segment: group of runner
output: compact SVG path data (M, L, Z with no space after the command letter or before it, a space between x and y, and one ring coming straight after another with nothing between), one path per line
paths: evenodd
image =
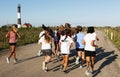
M96 47L99 47L96 44L96 40L99 40L97 36L96 35L94 28L95 27L88 27L87 29L87 33L84 32L82 26L78 26L74 29L76 30L72 30L72 28L71 28L69 23L66 23L65 26L61 25L56 27L54 31L54 32L51 33L49 29L50 28L48 28L43 25L42 26L43 30L44 29L40 34L39 36L40 38L39 42L38 42L41 46L41 51L45 57L45 58L42 64L42 69L47 72L48 68L47 69L47 65L49 62L53 53L54 53L54 54L59 61L60 54L62 56L62 60L61 64L60 69L64 71L63 72L67 73L67 68L69 61L70 50L73 45L74 45L73 43L75 43L76 52L77 51L76 57L75 64L80 64L80 68L82 68L84 63L86 63L86 69L85 73L88 77L89 75L89 74L94 72L94 68L96 52L94 51L96 51ZM54 40L54 44L55 48L53 52L52 50L52 43ZM55 35L50 35L53 34Z
M70 27L72 26L68 23L66 23L65 26L61 25L56 27L54 31L50 28L45 26L44 23L42 26L43 30L44 31L40 32L39 37L40 38L38 42L38 43L41 47L41 50L37 53L40 55L41 51L45 58L42 63L42 68L46 73L48 69L47 66L47 65L51 59L51 56L54 54L57 58L59 62L59 57L62 56L62 60L60 68L65 74L67 72L67 68L69 61L70 49L74 44L72 43L75 43L75 47L77 52L76 57L75 64L80 64L80 68L82 68L84 63L86 63L86 68L85 75L89 76L90 73L94 72L94 68L96 52L96 47L99 47L96 44L96 40L99 40L95 32L94 27L88 27L87 29L87 33L84 32L82 26L78 26L74 29ZM6 34L6 38L10 37L9 38L9 46L10 44L11 51L10 55L6 58L8 64L10 61L10 59L13 54L14 57L14 63L18 62L17 61L16 55L15 52L15 46L17 41L17 37L21 37L18 31L17 30L17 26L15 25L13 25L11 30ZM52 47L53 41L55 48L53 52L52 50L53 47Z

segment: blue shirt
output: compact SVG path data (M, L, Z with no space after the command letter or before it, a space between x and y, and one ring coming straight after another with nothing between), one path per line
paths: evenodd
M83 39L85 35L83 32L80 32L75 35L76 44L76 48L80 48L81 49L85 47L82 43Z
M54 42L58 42L58 40L57 31L55 29L54 34Z

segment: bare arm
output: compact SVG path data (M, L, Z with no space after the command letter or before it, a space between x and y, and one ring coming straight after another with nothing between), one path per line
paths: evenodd
M61 42L59 42L59 46L61 46Z
M96 36L97 41L99 41L99 38Z
M10 34L10 30L5 36L7 38L8 38Z
M16 33L19 39L20 37L21 39L21 36L17 31Z
M92 40L91 45L95 47L99 47L98 46L94 44L95 40Z
M72 42L70 45L70 49L73 45L73 44Z
M82 43L84 46L86 44L85 40L83 40Z

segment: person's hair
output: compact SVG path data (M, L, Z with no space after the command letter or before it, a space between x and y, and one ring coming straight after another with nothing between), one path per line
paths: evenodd
M95 32L94 29L94 27L90 26L92 27L88 27L87 33L91 33Z
M65 29L64 32L64 33L67 37L71 32L71 30L69 29Z
M67 29L71 28L71 24L69 23L65 23L65 28Z
M46 28L46 29L51 37L54 37L54 33L53 30L49 27Z
M76 29L77 28L71 28L71 35L73 35L77 32Z
M44 34L46 42L49 43L51 42L51 39L48 31L46 29L45 32L45 36Z
M15 26L17 29L17 24L13 24L12 26Z
M62 25L59 26L59 31L60 31L64 30L64 26Z
M43 24L42 23L42 28L45 30L48 28Z
M18 25L14 24L12 26L12 32L13 30L16 34L18 31L17 26Z
M82 26L77 26L77 33L82 31Z

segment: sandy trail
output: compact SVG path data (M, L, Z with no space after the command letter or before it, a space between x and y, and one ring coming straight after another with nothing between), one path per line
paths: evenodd
M8 56L9 52L9 50L4 50L4 52L0 52L0 77L86 77L84 73L85 71L85 67L81 69L79 67L74 64L74 56L71 56L69 59L68 71L70 71L66 74L65 74L59 70L59 66L61 62L56 62L56 59L54 58L53 57L51 62L50 62L48 66L50 70L49 72L45 72L41 69L42 59L43 61L43 56L39 57L37 55L38 50L41 49L38 47L40 46L35 43L36 44L31 44L23 46L17 47L16 49L17 57L19 60L17 64L14 64L13 62L13 58L11 58L10 63L11 64L7 64L6 61L6 56ZM97 54L95 68L96 72L91 76L89 77L120 77L120 51L115 47L104 33L105 32L97 31L96 31L98 36L100 40L97 42L99 47L97 50ZM72 54L74 52L73 50Z

